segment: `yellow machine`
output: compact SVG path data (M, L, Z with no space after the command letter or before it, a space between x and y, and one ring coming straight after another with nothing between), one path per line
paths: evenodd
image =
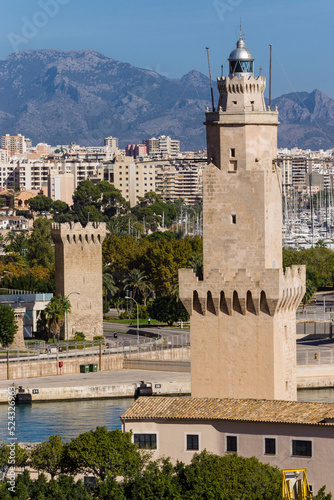
M282 471L282 500L308 500L311 493L307 477L306 469L287 469Z

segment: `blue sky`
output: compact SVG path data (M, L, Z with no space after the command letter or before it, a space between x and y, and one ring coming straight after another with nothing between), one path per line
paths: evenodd
M208 75L205 47L209 45L213 75L219 76L222 59L227 70L226 58L234 47L241 17L247 44L255 59L255 73L262 66L262 74L268 76L269 43L273 43L273 97L293 91L311 91L317 87L334 99L333 28L334 2L330 0L230 0L125 0L121 1L109 0L0 0L1 13L0 22L0 58L2 59L15 50L56 48L62 50L89 48L102 53L107 56L139 67L150 68L171 78L177 78L195 68Z

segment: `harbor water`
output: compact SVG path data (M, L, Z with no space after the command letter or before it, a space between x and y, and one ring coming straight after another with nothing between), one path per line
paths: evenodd
M18 442L32 443L47 440L50 435L59 434L65 439L69 439L75 437L81 433L86 432L99 426L106 426L109 430L116 429L121 429L120 417L133 402L133 398L121 398L117 399L104 399L49 402L45 403L37 402L30 405L16 405L16 429L15 436ZM310 389L298 391L298 401L334 402L334 388L326 389ZM7 426L8 422L7 418L8 408L7 404L0 404L0 440L6 440L8 436Z
M133 398L120 398L118 399L102 399L47 402L36 402L30 405L16 405L15 414L15 436L18 442L32 443L47 440L50 435L60 434L64 439L69 439L75 437L81 433L86 432L99 426L106 426L109 430L116 429L121 429L121 424L120 417L133 402ZM7 426L8 424L8 405L4 404L0 404L0 440L7 440L8 436Z

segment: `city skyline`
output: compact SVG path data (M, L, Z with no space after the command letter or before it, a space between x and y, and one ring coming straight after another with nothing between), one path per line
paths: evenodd
M171 0L166 4L158 4L150 0L140 4L132 0L122 4L97 0L93 4L85 0L35 0L28 2L13 0L2 5L2 15L0 21L0 58L5 59L7 55L18 50L34 50L45 49L74 50L89 48L112 58L138 67L150 69L169 78L179 78L194 68L207 75L208 71L205 47L209 46L214 80L220 73L220 66L224 61L224 74L227 72L227 58L234 46L241 21L247 44L255 59L255 75L259 75L260 65L264 76L268 76L269 54L269 43L273 44L273 97L296 91L311 91L317 87L333 99L334 95L331 84L333 70L327 62L330 58L331 43L329 37L334 6L327 0L322 0L316 3L302 0L280 0L270 5L263 0L215 0L208 2L198 0L178 2Z

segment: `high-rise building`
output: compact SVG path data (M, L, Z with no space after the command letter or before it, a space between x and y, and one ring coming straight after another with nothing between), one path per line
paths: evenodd
M254 77L252 56L241 36L229 58L230 76L218 78L219 102L217 110L207 110L206 117L208 164L203 174L203 280L199 280L190 269L180 271L180 297L191 316L191 363L192 397L277 399L295 400L297 395L296 372L296 310L305 292L305 266L294 266L282 271L282 221L281 170L277 161L277 139L278 111L266 108L264 99L265 77Z
M75 188L75 181L73 173L61 172L54 170L50 170L48 190L48 194L52 199L54 201L60 200L66 203L70 206L73 204L73 195Z
M147 152L150 156L164 158L177 158L180 152L180 141L171 139L169 136L162 135L158 139L154 137L147 139L143 140L143 144L147 147Z
M21 155L25 153L26 149L26 145L24 136L20 134L13 136L7 134L4 136L2 136L1 141L1 149L5 149L8 151L8 155L9 157L17 155Z
M104 146L107 147L115 149L118 149L118 138L110 136L104 139Z

